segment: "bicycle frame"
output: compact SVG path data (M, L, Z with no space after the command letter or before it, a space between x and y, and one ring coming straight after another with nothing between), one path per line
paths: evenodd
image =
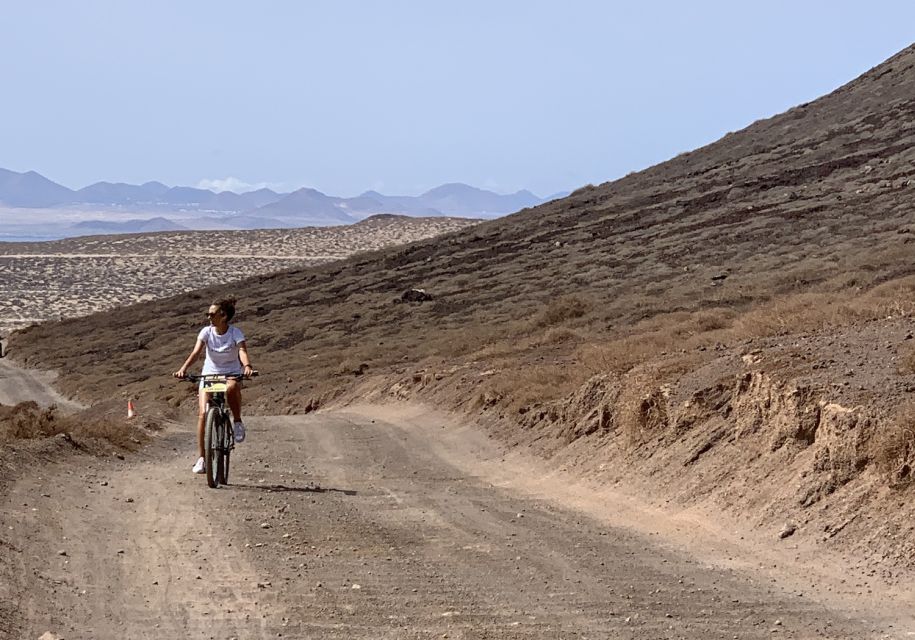
M205 470L208 486L216 489L220 484L227 485L231 450L234 450L235 442L233 424L227 404L226 394L228 387L228 380L233 379L239 380L244 379L244 375L188 375L184 379L199 385L199 391L207 394L207 409L205 414L204 431Z

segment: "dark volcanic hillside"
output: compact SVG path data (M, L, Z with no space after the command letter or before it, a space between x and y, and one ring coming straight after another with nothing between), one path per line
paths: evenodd
M915 51L912 46L865 75L825 97L729 135L711 145L614 182L578 190L569 197L443 237L316 268L273 274L229 286L242 300L241 324L249 336L254 361L266 374L248 393L254 404L290 411L307 410L325 393L374 388L447 399L452 405L499 414L507 441L529 441L550 452L587 436L597 448L611 442L627 456L650 450L682 451L675 467L695 475L689 496L717 495L730 505L751 504L751 492L734 496L739 480L730 467L703 468L712 450L739 465L749 488L774 469L804 477L809 496L771 495L754 509L771 520L824 499L839 500L843 484L906 449L868 449L871 430L915 384L904 341L913 307L915 205ZM168 376L190 348L206 304L221 290L212 289L92 317L36 327L12 337L13 355L31 366L64 370L63 388L85 400L109 398L116 386L146 402L182 400ZM743 449L728 450L737 437L721 423L742 414L764 416L748 422ZM434 300L421 304L398 303L402 293L413 286L427 290ZM764 434L767 412L777 410L785 435ZM699 479L717 477L725 469L736 485L710 487ZM831 435L842 420L858 445ZM851 413L826 424L830 405ZM744 465L734 451L757 451ZM767 404L748 406L765 395Z

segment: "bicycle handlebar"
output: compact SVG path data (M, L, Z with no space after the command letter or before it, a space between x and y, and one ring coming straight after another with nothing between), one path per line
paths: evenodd
M247 376L243 374L209 374L203 375L191 374L187 374L182 378L178 378L194 383L204 380L232 379L237 380L243 380L252 378L258 376L259 372L253 369L251 375Z

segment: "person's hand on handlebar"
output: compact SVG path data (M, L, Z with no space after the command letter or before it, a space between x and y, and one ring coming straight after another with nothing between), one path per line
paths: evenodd
M181 379L186 377L186 372L184 368L177 370L173 375L175 377Z

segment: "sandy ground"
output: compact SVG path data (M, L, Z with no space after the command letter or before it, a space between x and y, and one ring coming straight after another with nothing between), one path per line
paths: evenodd
M47 320L81 316L122 305L153 300L206 286L301 266L309 266L338 260L353 254L428 238L478 224L478 220L445 217L417 218L390 215L373 217L349 226L237 231L190 231L79 237L47 242L0 242L0 336L19 328Z
M0 497L0 603L0 638L35 638L49 630L66 638L652 638L904 638L915 626L898 601L857 598L827 566L812 574L802 565L759 570L760 551L731 540L715 560L711 550L728 539L712 521L671 517L611 490L596 495L579 483L554 483L528 459L502 451L481 432L417 405L365 406L303 416L249 418L250 437L234 454L230 487L208 490L202 476L191 475L193 437L187 425L174 424L139 455L95 457L77 452L44 457L43 464L24 470ZM10 391L7 377L0 379L6 394L43 393L41 383Z

